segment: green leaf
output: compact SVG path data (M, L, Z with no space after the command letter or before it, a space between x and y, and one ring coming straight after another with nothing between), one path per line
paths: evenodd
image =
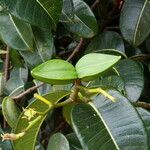
M24 86L27 81L28 77L28 72L27 68L13 68L13 70L11 70L10 75L10 79L6 82L5 86L5 90L8 95L10 96L14 96L19 94L24 91Z
M80 0L73 0L74 8L74 19L70 18L70 21L65 23L66 28L71 32L72 32L78 35L79 36L86 38L90 38L94 36L96 34L97 34L98 27L96 19L93 13L89 7L84 1Z
M95 52L95 51L99 51L99 52L104 49L117 50L121 53L122 53L126 52L124 51L125 47L124 49L124 43L120 35L116 32L111 31L107 31L105 32L104 32L101 34L95 37L94 38L90 43L87 48L86 51L86 53Z
M9 52L11 63L11 65L17 68L19 68L23 67L23 63L22 58L17 50L11 49L11 51Z
M14 100L9 97L5 97L2 102L2 109L3 115L5 118L5 119L12 129L13 128L16 126L16 123L20 114L21 113Z
M44 63L38 66L31 71L32 76L37 79L44 82L52 84L64 84L71 83L77 79L77 76L75 68L69 63L63 60L55 59L53 60L51 60Z
M72 115L72 120L73 128L83 148L89 150L106 149L106 150L110 148L114 150L117 149L140 149L147 150L148 148L147 134L143 123L136 110L125 97L122 96L119 92L110 90L108 93L113 96L117 99L117 102L112 102L108 99L100 95L94 98L94 104L90 103L90 105L86 104L81 104L77 105L73 108Z
M50 84L44 84L44 85L38 88L37 91L39 95L44 95L49 93L49 90L50 92L52 88ZM33 80L33 81L35 85L39 85L43 83L37 80Z
M120 25L121 31L123 35L123 36L127 41L135 46L137 46L141 44L146 38L150 32L150 27L149 29L150 23L150 15L149 17L150 11L150 5L149 0L136 0L134 1L126 0L123 6L123 7L120 18Z
M82 150L81 144L80 143L76 135L74 134L76 133L70 133L72 134L68 134L66 137L69 142L70 148L70 150Z
M97 79L91 82L90 81L89 87L100 87L108 89L108 88L111 89L112 89L112 88L117 90L121 92L124 91L124 81L120 76L112 75L111 76L105 77L101 79Z
M0 12L0 36L5 43L11 47L18 50L32 50L33 44L33 38L32 31L30 25L4 12Z
M104 54L93 53L89 54L88 54L82 57L77 63L75 67L79 78L83 80L84 81L89 81L94 79L100 76L103 72L107 70L111 67L116 63L118 62L121 57L119 56L108 55Z
M74 8L73 1L71 0L67 1L69 0L63 0L63 6L60 18L60 20L58 21L63 22L72 22L72 20L74 17Z
M70 91L62 90L60 91L55 91L51 93L46 94L44 97L50 101L55 105L56 104L63 98L71 94L71 92ZM57 93L57 95L55 95L52 93ZM57 98L58 97L60 98Z
M12 0L0 0L0 4L5 8L12 14L17 17L34 25L40 27L49 29L51 27L55 27L59 19L59 16L61 12L62 6L62 0L27 0L29 1L16 0L10 1Z
M63 107L63 116L66 121L70 126L71 124L71 113L73 107L75 107L73 106L77 104L74 103L70 103L72 104L68 104L64 106Z
M100 117L101 115L111 133L117 144L120 149L131 149L129 150L136 149L141 149L145 150L149 149L148 146L148 139L145 126L144 125L142 120L137 111L127 98L126 98L123 96L117 91L113 90L109 90L108 93L114 97L115 99L116 97L116 102L114 103L112 102L107 98L101 95L98 95L98 96L94 98L94 102L93 102L95 106L91 105L98 110Z
M44 115L45 111L50 111L50 109L48 105L38 100L36 100L32 102L26 109L31 109L39 113L41 113L41 115L39 114L35 115L31 120L28 120L24 118L22 118L24 115L24 110L21 114L19 118L16 126L14 130L15 135L17 133L23 132L28 126L29 124L29 122L33 124L33 126L28 130L24 136L15 141L13 141L13 145L15 150L21 150L23 146L23 149L26 150L33 150L35 145L36 140L38 132L42 123L46 117L48 115L46 114ZM66 96L66 92L64 95L64 92L61 93L57 92L50 92L48 96L50 102L57 102L63 98L65 96ZM43 97L47 98L47 95Z
M51 59L54 49L54 45L53 36L50 30L46 29L36 28L38 27L32 27L34 35L35 42L39 56L41 57L42 62L44 62Z
M69 144L66 138L63 134L59 133L54 134L52 137L51 137L49 141L47 150L70 150L69 145Z
M63 0L37 0L37 4L38 2L49 16L56 27L57 22L58 23L62 8L63 4Z
M90 150L103 150L101 149L108 150L111 145L111 149L116 150L117 148L117 147L113 141L113 140L110 135L109 132L105 126L105 122L100 118L95 110L88 104L79 104L75 106L72 111L72 116L71 116L73 128L81 144L83 149Z
M130 60L126 59L128 60L124 60L120 61L117 65L116 68L118 71L120 75L123 79L124 80L125 88L126 97L133 102L137 101L139 98L143 90L144 86L144 79L143 70L141 66L137 63L134 61Z
M137 108L137 110L139 113L143 121L146 128L146 131L148 135L148 140L149 146L150 148L150 113L146 110L145 110L142 108Z

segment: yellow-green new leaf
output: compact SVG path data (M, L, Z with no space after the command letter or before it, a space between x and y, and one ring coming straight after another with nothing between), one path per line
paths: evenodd
M38 66L31 71L32 76L37 79L44 82L52 84L66 84L71 83L77 79L77 76L76 71L73 65L69 63L66 61L58 59L53 59L55 60L50 60Z
M88 54L82 57L77 63L75 67L78 75L78 79L79 78L84 81L88 81L92 80L96 78L101 74L107 70L119 61L121 57L119 56L110 55L95 53L91 53L89 54Z

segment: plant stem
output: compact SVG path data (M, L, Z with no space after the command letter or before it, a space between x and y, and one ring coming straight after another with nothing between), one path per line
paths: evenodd
M83 38L80 38L80 42L79 43L72 53L68 58L67 61L70 61L76 54L76 52L77 54L83 45L83 40L84 42Z
M9 50L10 50L9 46L7 46L6 51L5 65L4 72L4 76L5 74L4 79L5 77L5 82L8 80L9 76Z
M10 62L9 58L10 60L9 55L9 51L10 49L8 45L6 48L5 62L4 71L4 80L6 83L9 78L9 60ZM5 128L7 124L5 119L4 118L4 123L3 124L4 128Z
M68 98L68 99L60 103L58 103L53 107L57 108L61 107L73 102L74 101L70 98Z
M138 107L142 107L142 108L150 110L150 103L142 102L138 102L133 104L135 105L133 106Z
M77 101L79 89L79 86L81 82L80 80L76 80L75 83L73 91L70 95L70 97L66 100L60 103L57 103L54 107L56 108L61 107L67 104Z
M98 93L103 95L109 99L114 102L116 102L115 98L107 93L106 91L101 88L98 88L94 89L87 89L89 93L96 93L94 94Z
M20 99L26 95L32 92L38 88L44 85L44 83L37 85L30 88L20 94L16 96L12 97L12 99L16 100Z
M96 1L92 4L91 9L94 10L99 2L101 1L99 0L94 0Z
M36 93L34 95L35 98L41 101L49 106L49 108L53 107L53 106L52 102L48 101L48 100L41 96Z
M68 58L67 61L70 61L79 51L82 47L84 42L84 40L81 36L80 41L77 46L72 53ZM94 10L97 5L100 1L101 0L97 0L92 4L91 9L92 10Z

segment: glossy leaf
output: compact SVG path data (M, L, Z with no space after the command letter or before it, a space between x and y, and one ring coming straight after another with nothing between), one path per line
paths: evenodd
M63 0L37 0L37 3L39 3L49 16L56 27L57 22L58 23L62 8L63 4Z
M51 60L44 63L40 65L33 69L31 73L33 77L41 81L52 84L64 84L71 83L77 79L77 76L75 68L69 63L63 60L55 59L53 60Z
M70 126L71 124L71 116L72 108L77 104L74 103L70 103L72 104L68 104L64 106L63 107L63 116L66 121Z
M58 22L59 16L61 12L62 6L62 1L60 0L40 0L30 0L26 1L18 0L10 1L12 0L0 0L0 4L5 8L13 15L19 18L32 24L40 27L49 29L51 27L55 27L57 22Z
M70 22L65 23L66 28L71 32L72 32L78 35L79 36L87 38L91 38L92 37L96 34L97 34L97 32L98 28L96 19L94 15L89 7L84 1L80 0L73 0L74 8L74 18L69 21Z
M51 90L52 88L50 84L44 84L44 85L38 88L37 91L39 95L43 95L48 94ZM33 81L35 85L39 85L43 83L37 80L33 80Z
M106 150L110 148L115 149L140 149L147 150L148 148L148 139L145 126L144 125L137 111L136 110L129 101L118 92L113 90L111 90L107 92L116 98L116 103L112 102L104 96L100 95L94 98L94 104L90 103L90 105L86 104L81 104L77 105L73 108L72 115L72 122L74 130L75 131L77 136L80 141L83 148L89 150L106 149Z
M70 1L66 0L63 0L63 6L60 19L61 22L72 22L72 20L74 17L74 9L73 0L68 0Z
M24 148L24 150L33 150L35 145L36 140L38 132L42 123L46 117L47 115L48 114L43 115L37 114L40 113L44 113L46 111L50 111L50 109L48 105L38 100L36 100L32 102L26 109L31 109L37 112L38 113L32 117L31 120L24 118L24 110L21 114L19 118L16 126L13 132L15 133L19 133L26 129L30 123L28 122L33 123L33 126L28 130L24 136L17 140L13 142L14 149L19 150L21 150L23 146ZM64 96L64 93L51 92L53 93L49 93L48 97L50 98L48 100L52 102L57 102L65 96L66 96L66 92Z
M28 72L27 68L13 68L13 69L10 73L10 79L6 82L5 86L5 90L8 95L10 96L14 96L19 94L24 91L24 86L27 81L28 76Z
M116 98L116 102L114 103L105 97L101 95L98 95L98 96L94 98L94 108L95 106L99 113L99 114L104 120L111 133L117 144L120 150L121 149L140 149L142 148L144 150L150 149L148 147L148 137L145 126L144 125L142 120L134 106L130 103L128 99L123 96L117 91L113 90L109 90L108 93L114 97Z
M83 149L92 150L99 150L103 149L106 150L110 148L110 145L113 150L115 150L117 149L117 147L113 141L109 132L105 126L105 122L100 118L95 110L88 104L79 104L75 106L72 111L72 122L73 128L81 144Z
M71 133L66 136L66 137L69 142L70 148L70 150L82 150L81 144L80 143L76 135L74 134L76 133Z
M120 18L120 25L121 31L123 35L123 36L127 41L135 46L137 46L141 44L146 38L150 32L150 27L149 29L150 23L150 15L149 17L150 11L150 5L149 0L133 0L135 1L126 0L123 7Z
M56 91L46 94L44 97L50 101L55 105L55 104L59 103L60 100L65 97L70 95L72 93L69 91L63 90L59 91L60 90ZM57 93L57 95L54 95L54 93ZM58 99L58 97L59 97L59 98Z
M100 87L108 89L108 88L111 89L115 89L121 92L125 91L124 90L124 79L123 81L122 77L114 75L110 75L112 76L104 77L101 79L97 79L91 82L90 81L89 87Z
M150 113L146 110L145 110L142 108L137 108L137 110L139 113L143 121L146 128L146 131L148 135L148 140L149 146L150 148Z
M139 98L143 90L144 86L144 77L142 68L139 64L134 61L130 60L124 60L120 61L117 65L116 68L118 71L120 75L123 79L124 80L125 88L126 97L133 102L137 101Z
M77 63L75 67L79 78L83 80L84 81L89 81L94 79L98 77L104 72L110 68L116 63L118 62L121 57L119 56L108 55L104 54L92 53L90 54L88 54L82 57Z
M32 31L30 25L10 15L9 15L5 12L0 12L0 36L4 42L10 46L11 47L18 50L32 50L33 44L33 40Z
M14 100L9 97L5 97L2 102L2 109L3 115L5 118L5 119L12 129L13 128L16 126L16 123L20 114L21 113Z
M103 50L104 49L117 50L123 53L124 53L124 43L120 35L116 32L110 31L106 31L108 32L103 32L103 33L97 36L91 41L86 50L86 54L87 53Z
M37 49L39 55L42 61L43 62L44 62L51 59L54 49L54 43L52 34L50 30L46 29L43 29L34 27L32 28L33 30L35 42Z
M64 135L60 133L57 133L55 134L51 137L49 141L47 150L70 150L69 145L69 143Z

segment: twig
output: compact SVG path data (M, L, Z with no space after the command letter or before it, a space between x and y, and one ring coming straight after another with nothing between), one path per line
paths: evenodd
M139 107L141 107L145 109L149 109L150 111L150 103L142 102L141 102L134 103L134 106Z
M80 38L80 42L79 43L72 53L68 58L67 61L70 61L76 54L76 52L77 54L83 45L84 39L82 38ZM92 10L94 10L97 5L100 1L101 0L94 0L96 1L92 4L91 9Z
M44 85L44 83L37 85L32 87L28 89L22 93L16 96L12 97L12 99L16 100L20 99L26 95L32 92L38 88Z
M4 66L4 80L6 83L9 78L9 51L10 49L8 45L6 48L6 52ZM7 124L5 119L4 117L4 121L3 123L4 129L7 125Z
M4 76L5 82L8 80L9 76L9 50L10 50L9 46L7 46L6 50L7 54L6 52L5 63L4 72Z
M59 127L56 127L53 133L55 133L62 130L63 128L64 130L64 126L65 127L67 123L65 121L61 122L58 126Z
M83 44L83 40L84 42L83 38L80 38L80 42L79 43L72 53L67 60L68 61L70 61L76 54L81 48Z
M94 10L97 5L100 1L101 0L94 0L96 1L92 4L91 9Z

